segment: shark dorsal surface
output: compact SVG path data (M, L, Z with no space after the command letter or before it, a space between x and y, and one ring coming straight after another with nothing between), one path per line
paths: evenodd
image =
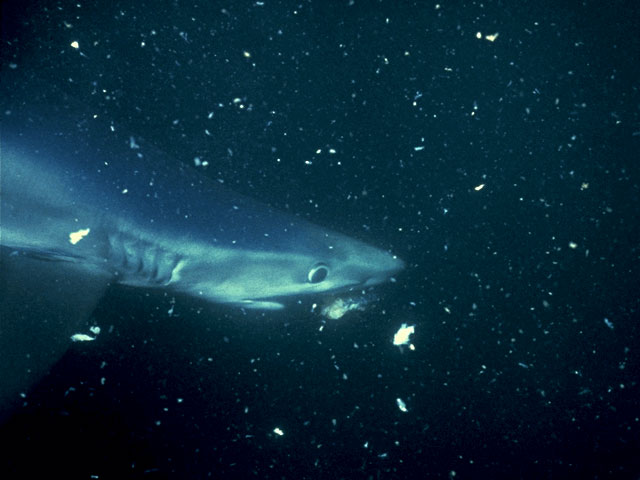
M0 363L3 391L0 404L8 402L46 371L68 346L70 333L85 319L109 285L120 284L146 288L160 288L212 302L256 309L279 309L299 297L360 289L387 281L404 266L394 255L231 192L188 166L173 161L135 137L96 117L64 114L64 119L9 110L3 113L0 141L0 246L1 250L0 291Z

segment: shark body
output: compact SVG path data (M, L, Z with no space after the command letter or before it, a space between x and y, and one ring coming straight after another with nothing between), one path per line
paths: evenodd
M187 166L177 166L157 150L93 117L71 117L64 121L13 113L4 117L0 137L0 297L0 380L4 385L0 403L7 403L43 373L68 346L70 333L91 310L109 284L115 284L164 289L214 302L254 309L275 310L302 296L364 288L387 281L404 266L401 260L387 252L281 212L230 191Z

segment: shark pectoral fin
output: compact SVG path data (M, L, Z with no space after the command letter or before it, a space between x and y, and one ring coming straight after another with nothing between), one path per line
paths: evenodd
M72 343L70 338L89 316L107 287L110 279L107 275L77 262L51 262L29 255L16 255L14 250L2 246L0 254L0 419L9 415L12 409L22 402L20 394L25 393L48 372ZM49 260L57 257L44 256Z
M278 310L284 308L284 306L282 303L267 301L244 300L237 303L238 306L249 309L262 310Z

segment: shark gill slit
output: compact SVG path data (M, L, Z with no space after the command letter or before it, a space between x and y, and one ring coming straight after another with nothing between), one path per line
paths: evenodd
M122 232L118 232L109 236L109 251L108 258L121 283L132 285L165 286L179 278L179 272L184 263L181 256L139 237L128 235Z

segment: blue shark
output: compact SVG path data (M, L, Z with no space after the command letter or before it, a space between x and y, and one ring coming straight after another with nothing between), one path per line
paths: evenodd
M0 405L13 402L61 356L80 322L87 317L107 288L114 284L157 289L205 301L256 310L278 310L302 298L361 289L387 282L403 268L403 262L393 254L232 192L190 166L177 163L153 147L95 115L59 117L60 111L49 117L21 112L5 112L0 135L0 304Z

